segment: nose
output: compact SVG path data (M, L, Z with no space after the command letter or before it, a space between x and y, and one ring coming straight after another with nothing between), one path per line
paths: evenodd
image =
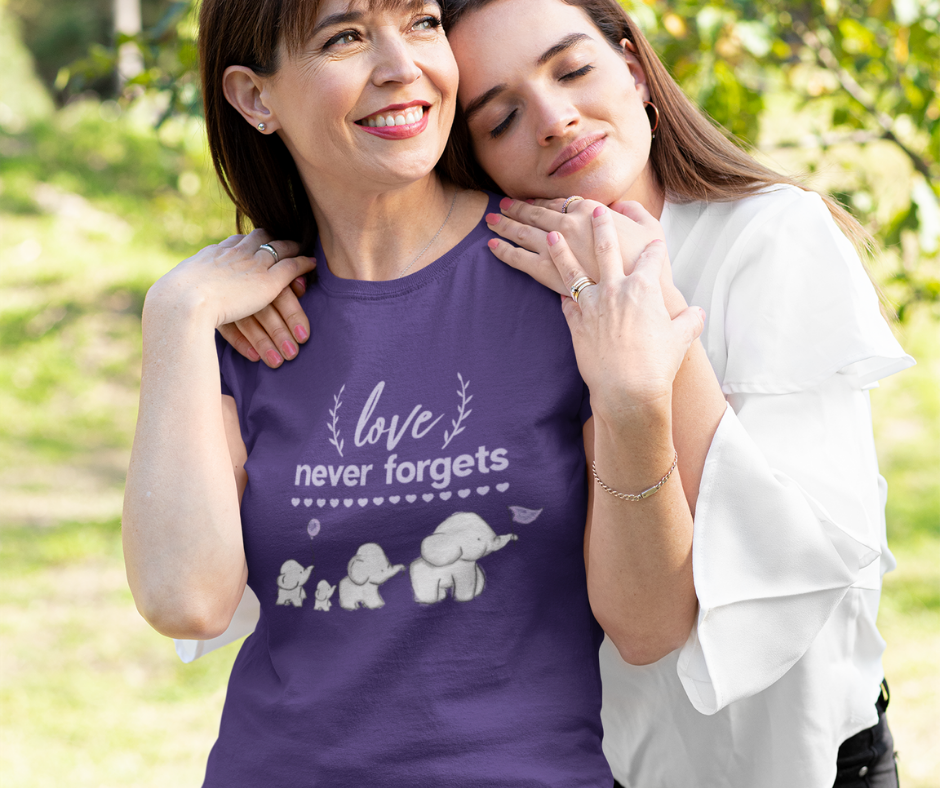
M411 84L421 77L422 71L415 61L411 49L401 38L393 36L382 42L378 54L377 63L373 71L373 83L380 86L388 83Z
M550 93L539 98L536 106L537 120L537 137L540 145L547 146L558 137L565 136L578 124L580 116L578 110L564 94Z

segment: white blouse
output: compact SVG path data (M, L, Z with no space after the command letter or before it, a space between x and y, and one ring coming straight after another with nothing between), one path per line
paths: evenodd
M626 665L608 639L602 647L604 747L615 777L628 788L832 788L840 742L875 723L884 643L875 626L882 576L895 565L886 543L884 516L886 485L877 468L867 390L882 378L914 364L897 343L880 313L876 294L852 246L836 226L820 196L791 187L778 187L732 203L667 204L662 218L676 283L690 303L704 307L707 317L702 340L729 404L707 454L694 522L693 569L700 613L686 646L651 666Z
M884 507L886 486L877 469L867 391L880 379L912 365L880 315L877 298L854 249L837 228L819 195L781 186L733 203L666 205L662 218L676 283L690 304L701 305L708 314L702 340L729 404L707 455L695 516L692 563L699 606L698 620L685 647L650 666L626 665L608 639L602 645L604 748L616 778L628 788L830 788L834 780L837 748L843 740L874 723L884 644L875 626L882 574L895 566L885 540ZM258 615L258 601L248 588L229 630L213 641L176 641L177 653L186 662L252 632Z

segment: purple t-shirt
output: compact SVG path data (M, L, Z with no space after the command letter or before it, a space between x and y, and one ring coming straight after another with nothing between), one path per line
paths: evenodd
M260 621L235 661L220 728L207 768L206 786L448 786L540 786L609 788L613 781L601 750L600 691L597 651L603 634L591 614L586 591L583 545L587 492L582 427L590 411L558 296L495 259L485 245L491 234L482 222L452 251L412 276L382 283L339 279L329 271L322 249L317 249L319 280L301 300L311 323L311 336L297 358L276 371L248 362L220 343L223 390L235 397L248 454L242 521L250 584L261 602Z

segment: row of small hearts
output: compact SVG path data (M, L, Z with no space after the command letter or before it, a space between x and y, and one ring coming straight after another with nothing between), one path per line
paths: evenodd
M369 498L359 498L358 500L350 499L328 499L316 499L317 506L322 508L328 504L335 509L342 502L345 507L351 507L355 501L361 507L365 507L369 502ZM445 491L437 494L440 499L446 501L452 497L452 491ZM476 491L480 496L485 495L491 490L489 486L476 487ZM463 489L456 492L459 498L467 498L471 493L471 489ZM434 493L425 493L420 496L424 502L431 502L435 497ZM417 500L418 496L414 494L404 495L404 500L409 503L413 503ZM505 492L509 486L508 482L495 485L496 491ZM373 505L380 506L386 501L385 497L376 497L372 499ZM401 496L395 495L387 499L391 504L396 504L403 500ZM314 499L306 498L302 500L304 506L309 507L314 504ZM301 503L301 498L292 498L291 503L295 508Z

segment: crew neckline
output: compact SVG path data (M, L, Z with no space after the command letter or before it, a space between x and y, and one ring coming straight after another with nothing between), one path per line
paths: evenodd
M342 278L335 275L329 268L328 262L319 237L316 242L314 255L317 262L317 284L329 296L375 300L398 297L409 294L446 274L450 269L465 253L467 249L476 243L490 231L482 219L473 229L450 250L423 268L398 279L375 281ZM489 200L485 213L498 212L499 195L489 193Z

